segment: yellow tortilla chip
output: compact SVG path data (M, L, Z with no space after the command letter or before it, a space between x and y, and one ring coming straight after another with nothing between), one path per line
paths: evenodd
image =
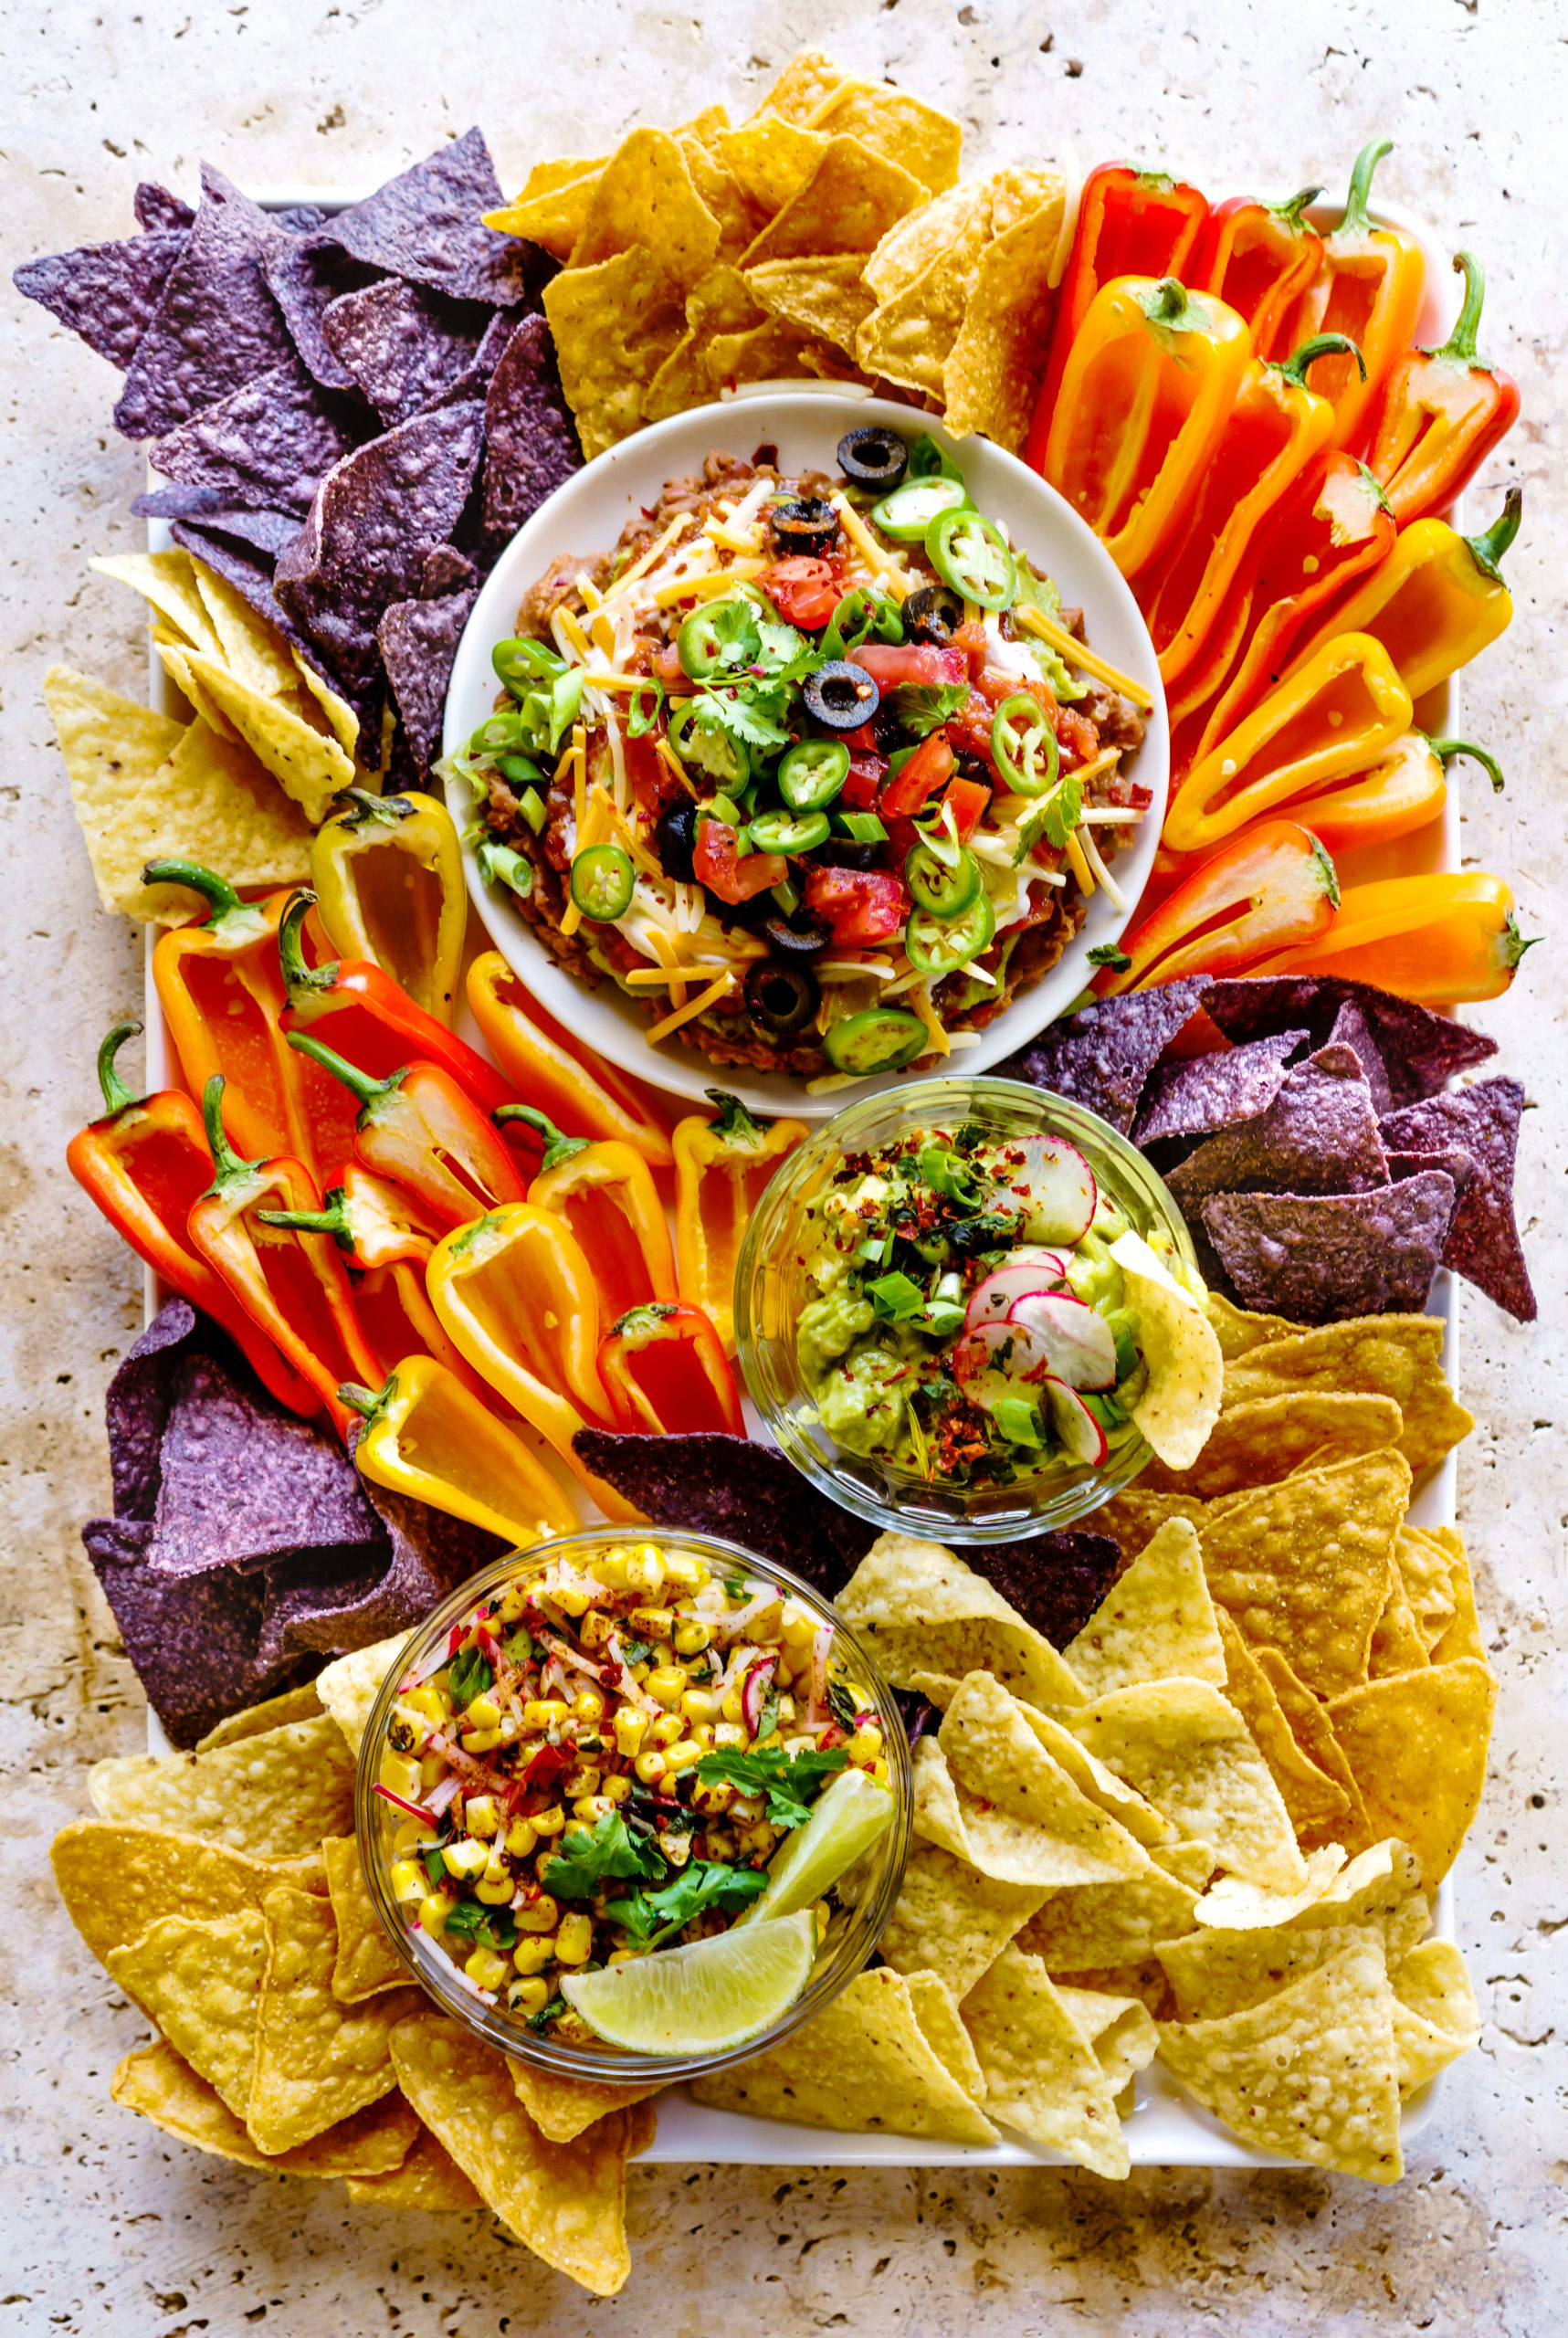
M288 643L276 628L267 624L240 595L203 561L192 559L191 573L216 641L216 654L245 686L266 696L293 697L297 691L297 669Z
M1175 1519L1163 1525L1111 1587L1063 1656L1091 1699L1141 1680L1176 1675L1224 1685L1226 1667L1196 1532L1189 1522Z
M816 258L772 261L748 271L745 279L749 290L770 314L806 334L824 337L853 354L858 330L871 311L872 298L860 280L860 256L853 253Z
M916 1542L897 1532L883 1532L837 1597L838 1613L865 1638L895 1685L907 1688L917 1669L962 1675L983 1669L1030 1704L1058 1708L1083 1703L1085 1693L1060 1656L988 1583L942 1545Z
M291 650L299 679L325 717L332 733L347 753L357 758L359 747L359 725L356 714L296 648ZM379 775L362 764L358 781L374 793L380 793ZM391 733L390 709L384 713L384 731L389 742ZM383 768L386 761L384 751L381 759Z
M162 1918L131 1944L110 1951L105 1962L110 1974L150 2014L173 2048L216 2091L230 2111L243 2121L248 2109L255 2059L258 2009L267 1959L266 1923L259 1911L252 1908L222 1919Z
M1382 1613L1374 1628L1368 1656L1368 1676L1376 1680L1426 1666L1429 1660L1427 1648L1418 1631L1397 1563L1397 1549L1388 1593Z
M631 132L607 161L595 185L580 237L570 257L568 267L577 271L637 249L658 255L658 264L682 294L694 287L715 260L720 240L720 225L696 191L686 155L674 137L658 129L643 127Z
M312 830L302 810L278 785L247 746L217 733L199 716L185 727L170 758L89 845L102 899L125 914L163 923L184 922L191 912L191 894L175 885L143 886L141 870L153 858L185 858L218 869L237 886L281 884L306 877Z
M115 1757L95 1764L89 1772L89 1790L100 1817L110 1823L188 1831L258 1858L286 1859L315 1848L324 1835L344 1832L352 1822L353 1771L334 1722L325 1714L203 1754Z
M1176 1843L1176 1829L1148 1800L1089 1754L1062 1722L1020 1701L1017 1710L1043 1749L1066 1773L1081 1794L1116 1819L1136 1841L1146 1848L1169 1847Z
M1194 2098L1247 2143L1381 2183L1394 2182L1404 2171L1399 2137L1398 2070L1393 2032L1394 1996L1387 1980L1381 1943L1364 1934L1319 1967L1250 2009L1215 2020L1160 2027L1160 2058Z
M1065 196L1061 195L996 236L980 256L962 328L946 357L943 378L946 424L954 436L981 432L1014 453L1023 450L1045 373L1052 305L1046 290L1053 259L1059 247Z
M195 1752L202 1753L266 1732L288 1723L311 1718L322 1710L313 1680L226 1718L196 1743Z
M514 202L484 216L485 224L497 231L520 237L538 244L563 264L583 235L598 179L608 158L537 163Z
M984 197L971 207L966 218L923 270L889 299L881 301L861 329L855 349L863 370L899 383L930 397L942 395L944 361L958 336L975 281L989 226L989 201Z
M1132 2079L1153 2060L1158 2049L1158 2029L1141 1996L1093 1991L1059 1982L1053 1984L1062 2006L1092 2047L1112 2097L1118 2096Z
M805 344L797 331L777 320L773 319L744 332L715 335L708 344L704 363L711 392L718 393L756 381L799 378L808 370L805 363Z
M1129 1302L1139 1313L1148 1385L1133 1407L1132 1417L1158 1458L1175 1468L1189 1468L1196 1459L1219 1413L1224 1378L1223 1357L1201 1302L1179 1282L1141 1237L1130 1231L1110 1245L1110 1255L1124 1275Z
M246 2122L258 2147L269 2155L291 2148L379 2100L396 2086L388 2043L392 2027L424 2000L416 1989L384 1993L362 2006L346 2007L333 1996L331 1982L338 1937L330 1903L290 1885L279 1885L261 1903L268 1933L268 1962L258 2009L255 2068Z
M1277 1888L1298 1888L1306 1873L1279 1791L1240 1716L1211 1683L1169 1679L1121 1690L1068 1718L1074 1734L1110 1768L1131 1782L1190 1838L1211 1844L1219 1866L1258 1884Z
M986 2089L972 2041L961 2019L957 1996L947 1981L928 1969L905 1976L911 2009L923 2037L942 2065L975 2103L984 2105Z
M112 1951L138 1940L150 1926L167 1917L215 1922L259 1909L264 1894L290 1874L290 1864L253 1859L195 1835L147 1827L84 1820L67 1826L54 1839L50 1855L57 1883L69 1915L92 1954L104 1964Z
M1181 2021L1212 2020L1251 2009L1364 1940L1373 1940L1382 1956L1384 1942L1375 1928L1326 1924L1314 1927L1265 1927L1241 1932L1200 1931L1160 1944L1158 1954L1171 1982Z
M1458 2040L1458 2050L1467 2050L1479 2040L1480 2018L1463 1954L1452 1942L1435 1940L1420 1943L1389 1968L1395 1994L1407 2009L1439 2031Z
M1038 1956L1052 1975L1139 1962L1152 1954L1157 1943L1173 1939L1194 1929L1196 1891L1153 1865L1144 1874L1108 1884L1084 1886L1054 1891L1016 1936L1023 1952Z
M1048 1887L1110 1880L1147 1871L1149 1855L1131 1835L1079 1788L1031 1731L1023 1707L991 1676L979 1671L967 1676L942 1721L936 1747L950 1772L960 1835L945 1844L984 1872L1005 1882Z
M963 2001L962 2012L985 2080L988 2105L997 2119L1103 2176L1125 2177L1131 2164L1110 2081L1092 2045L1046 1973L1044 1964L1010 1944Z
M549 2143L563 2144L573 2142L598 2119L653 2098L664 2090L663 2080L648 2084L611 2085L542 2071L520 2059L509 2063L515 2092L536 2127Z
M1426 1539L1447 1559L1447 1588L1453 1609L1452 1618L1432 1642L1431 1661L1442 1664L1466 1656L1485 1661L1487 1653L1477 1614L1473 1579L1463 1538L1455 1529L1426 1530Z
M1095 1532L1110 1534L1118 1543L1127 1564L1171 1520L1184 1519L1200 1531L1207 1507L1196 1498L1184 1493L1144 1490L1141 1484L1135 1484L1095 1511Z
M1427 1532L1412 1527L1407 1521L1395 1539L1394 1560L1423 1644L1429 1658L1457 1613L1450 1576L1448 1553ZM1479 1648L1455 1648L1455 1654L1483 1653Z
M101 840L146 786L154 780L180 743L184 727L70 668L58 664L47 669L43 692L67 767L74 809L85 839L103 908L119 911L129 878L122 851L105 861ZM140 889L141 858L134 863L134 884Z
M363 1876L355 1838L352 1836L325 1838L322 1848L329 1893L337 1935L331 1985L333 1996L342 2003L352 2003L407 1982L407 1972L387 1938Z
M1398 1443L1403 1425L1399 1407L1391 1398L1305 1388L1224 1410L1193 1468L1176 1472L1157 1460L1149 1463L1137 1480L1139 1491L1170 1490L1209 1501L1279 1480L1299 1469L1324 1467Z
M932 1841L916 1839L911 1845L898 1900L878 1946L888 1966L910 1978L926 1971L939 1975L960 2000L1046 1900L1046 1888L1014 1885L990 1878Z
M335 794L355 783L354 762L334 737L325 735L294 708L250 689L217 659L191 651L184 663L204 695L262 764L298 803L312 825L326 817Z
M1263 1345L1299 1335L1307 1329L1284 1318L1257 1313L1237 1307L1215 1290L1206 1292L1205 1310L1215 1331L1227 1365Z
M1329 1839L1338 1840L1352 1853L1368 1848L1375 1839L1357 1784L1321 1703L1300 1680L1279 1651L1271 1648L1248 1648L1247 1652L1275 1698L1301 1754L1345 1797L1346 1812L1326 1821L1297 1823L1302 1848L1309 1851Z
M327 1665L317 1678L316 1688L321 1705L338 1726L352 1755L357 1756L369 1715L384 1677L398 1660L413 1634L402 1633L352 1652Z
M765 220L784 208L809 181L827 147L827 136L802 129L777 116L763 115L723 135L718 141L720 158L745 198Z
M1299 1744L1277 1693L1225 1609L1216 1611L1227 1669L1223 1691L1246 1722L1274 1778L1299 1839L1305 1829L1348 1818L1352 1811L1350 1796L1338 1783L1317 1765Z
M1174 2001L1163 1967L1156 1958L1151 1957L1138 1964L1098 1968L1051 1976L1067 2003L1067 1993L1108 1996L1113 2000L1130 1998L1143 2006L1155 2022L1173 2017Z
M89 563L93 570L131 586L142 595L152 607L189 648L220 658L224 653L218 633L199 589L191 556L183 548L155 553L145 552L94 557Z
M482 2209L485 2205L479 2193L444 2147L429 2131L421 2127L402 2165L385 2175L349 2177L346 2187L349 2198L357 2205L438 2213L461 2213Z
M1421 1891L1418 1864L1407 1846L1387 1838L1347 1862L1341 1846L1327 1846L1309 1856L1307 1884L1291 1893L1264 1890L1230 1876L1219 1877L1198 1901L1194 1913L1199 1926L1228 1932L1286 1926L1306 1930L1324 1925L1351 1924L1375 1929L1384 1940L1391 1964L1407 1953L1424 1934L1429 1920L1429 1905Z
M1415 1315L1390 1315L1346 1322L1296 1332L1249 1350L1240 1362L1226 1365L1225 1387L1226 1407L1304 1386L1385 1395L1399 1405L1404 1421L1399 1448L1416 1477L1435 1465L1474 1427L1473 1417L1454 1399L1441 1365L1445 1325L1438 1319Z
M929 2041L916 2012L909 1982L886 1965L857 1975L826 2007L778 2048L691 2082L692 2095L708 2107L837 2131L899 2133L984 2146L998 2140L995 2128Z
M914 175L929 195L938 195L952 188L957 178L962 149L963 128L957 121L884 82L846 82L813 114L813 127L826 127L833 136L851 135L874 152L895 160L901 168Z
M765 216L752 201L721 160L718 142L723 129L717 129L711 137L704 137L690 127L676 134L697 195L719 225L716 258L721 264L736 260L753 241ZM722 107L710 110L717 117L725 114Z
M1327 1713L1357 1783L1373 1827L1407 1843L1421 1861L1425 1886L1433 1889L1452 1866L1477 1810L1483 1786L1498 1683L1484 1661L1464 1658L1354 1688L1328 1701Z
M628 250L590 268L565 269L543 289L543 304L555 342L564 391L574 416L584 455L590 459L637 428L644 416L644 395L682 332L683 312L679 292L659 263L645 250Z
M795 124L805 124L845 83L847 77L831 58L819 49L808 48L797 51L766 96L760 102L752 119L773 115Z
M989 200L985 183L968 182L948 191L894 223L864 264L864 282L879 302L890 302L925 272L945 249L961 237L975 213L987 211Z
M773 261L849 251L870 253L893 222L925 201L925 193L918 178L851 136L831 136L810 178L764 228L745 254L743 264L748 269Z
M968 1864L970 1848L958 1794L943 1753L934 1739L927 1736L916 1746L912 1761L913 1803L913 1833L926 1841L949 1851L953 1857Z
M297 2147L277 2154L264 2154L215 2091L163 2040L126 2056L115 2071L110 2090L114 2102L142 2113L164 2131L195 2148L256 2168L315 2178L371 2177L400 2167L418 2133L418 2120L406 2103L395 2093Z

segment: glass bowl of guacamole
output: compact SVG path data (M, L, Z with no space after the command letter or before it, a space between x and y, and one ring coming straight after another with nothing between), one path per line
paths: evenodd
M932 1079L852 1103L790 1155L770 1183L749 1225L736 1276L735 1311L741 1360L750 1395L781 1448L802 1472L839 1503L878 1525L952 1543L1002 1541L1045 1532L1079 1519L1133 1480L1152 1456L1136 1417L1149 1385L1144 1316L1124 1265L1133 1251L1200 1301L1204 1289L1183 1219L1150 1164L1110 1125L1071 1101L1018 1082L980 1078Z

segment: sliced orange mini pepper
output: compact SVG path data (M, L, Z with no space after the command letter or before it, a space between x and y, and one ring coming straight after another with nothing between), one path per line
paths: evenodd
M768 1123L755 1119L733 1094L715 1089L705 1091L718 1111L711 1122L699 1114L681 1120L673 1134L677 1185L676 1241L679 1284L684 1296L703 1308L714 1322L726 1354L734 1354L733 1284L742 1240L756 1203L780 1161L810 1133L803 1122L784 1117Z
M1342 221L1324 235L1319 269L1286 321L1289 346L1322 332L1341 332L1355 343L1365 364L1362 376L1342 358L1326 366L1317 386L1335 407L1334 445L1350 449L1363 437L1363 427L1384 384L1412 340L1425 289L1426 257L1418 239L1402 230L1373 225L1367 208L1373 172L1393 143L1382 139L1370 142L1356 159Z
M629 1311L615 1322L599 1351L599 1369L617 1429L639 1434L746 1433L740 1398L718 1332L704 1310L683 1303L645 1305Z
M1367 460L1400 524L1407 524L1451 503L1518 416L1521 400L1513 377L1479 361L1475 343L1484 295L1484 276L1474 254L1461 250L1453 262L1466 279L1465 300L1447 341L1436 350L1412 349L1395 365L1383 394Z
M523 1546L574 1530L581 1522L568 1495L518 1437L475 1400L467 1385L427 1354L401 1359L378 1392L346 1384L339 1395L363 1414L365 1424L355 1447L355 1460L363 1474L391 1491L418 1500Z
M1103 287L1089 308L1068 357L1045 454L1043 474L1097 533L1124 575L1134 576L1159 556L1178 531L1198 490L1236 402L1252 351L1247 327L1234 311L1205 294L1189 293L1177 279L1124 277Z
M422 1267L447 1227L421 1212L415 1197L388 1179L379 1177L356 1162L347 1165L342 1184L327 1190L320 1212L276 1219L331 1236L353 1270L363 1271L409 1259Z
M436 1064L417 1061L402 1066L384 1079L374 1079L311 1035L291 1031L288 1045L317 1064L344 1087L360 1106L354 1123L354 1150L365 1167L404 1186L444 1231L489 1209L524 1199L524 1185L510 1149L456 1079Z
M283 890L257 903L247 902L225 879L194 861L164 858L146 864L144 882L179 884L201 895L209 907L204 922L171 929L160 937L152 953L153 980L186 1083L199 1093L216 1072L227 1080L236 1144L253 1157L311 1156L300 1104L300 1077L289 1062L279 1023L286 1002L276 939L289 895Z
M1289 306L1314 278L1321 255L1321 240L1304 215L1323 190L1312 185L1283 204L1270 205L1250 197L1233 197L1217 205L1209 214L1190 262L1178 271L1192 289L1210 293L1236 311L1248 326L1256 357L1270 361L1283 345L1281 328Z
M494 1117L500 1127L523 1121L544 1140L542 1168L527 1191L531 1206L553 1211L564 1220L594 1269L599 1295L601 1321L613 1321L631 1309L652 1301L672 1301L676 1296L675 1260L666 1216L648 1166L630 1146L616 1141L565 1137L545 1115L526 1105L503 1106Z
M1442 814L1447 797L1446 766L1454 758L1465 754L1483 764L1498 792L1504 786L1500 768L1488 751L1471 742L1449 738L1432 739L1414 730L1394 742L1392 751L1373 767L1322 794L1291 804L1292 816L1313 832L1331 853L1387 844L1426 827Z
M668 1167L672 1157L669 1138L635 1083L608 1063L571 1041L526 992L500 952L489 951L473 960L467 979L468 998L479 1030L510 1079L557 1120L593 1136L624 1142L651 1167Z
M399 1259L368 1269L356 1278L353 1288L356 1314L367 1345L383 1374L394 1369L400 1358L422 1353L449 1371L478 1401L504 1410L501 1401L479 1379L447 1333L430 1302L423 1263Z
M1251 829L1209 858L1161 902L1151 916L1122 939L1119 955L1127 962L1095 980L1094 988L1100 996L1161 985L1194 974L1232 974L1257 971L1256 961L1287 945L1302 943L1328 929L1340 896L1333 864L1317 838L1292 820L1274 820Z
M1269 957L1248 970L1257 976L1321 972L1368 983L1427 1006L1441 1006L1489 1000L1509 989L1522 956L1541 937L1521 936L1511 893L1505 881L1491 873L1440 871L1346 888L1329 930L1309 944Z

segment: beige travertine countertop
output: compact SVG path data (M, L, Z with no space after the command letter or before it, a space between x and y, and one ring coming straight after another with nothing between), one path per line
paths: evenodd
M718 0L716 5L280 0L13 0L0 14L0 144L10 458L2 486L4 900L4 1538L0 1544L0 1761L5 1772L0 2000L0 2332L395 2333L780 2332L1035 2333L1544 2333L1561 2322L1567 1864L1560 1767L1568 1417L1563 949L1565 664L1568 41L1559 0L1308 0L1279 8L1237 0ZM1511 875L1527 931L1549 933L1509 998L1477 1012L1528 1088L1519 1203L1543 1317L1522 1331L1467 1293L1463 1392L1480 1422L1461 1459L1461 1501L1502 1692L1489 1794L1457 1876L1459 1925L1487 2023L1403 2185L1387 2193L1307 2170L1255 2176L1143 2170L1121 2187L1070 2170L991 2174L633 2168L629 2187L635 2273L619 2300L595 2304L479 2221L349 2210L338 2190L256 2175L184 2150L108 2101L108 2076L141 2022L68 1929L47 1879L48 1837L86 1807L83 1764L142 1744L142 1701L76 1538L80 1520L109 1506L100 1393L139 1325L140 1272L63 1174L62 1145L92 1105L95 1042L140 1001L140 932L100 914L38 693L42 668L61 652L134 691L146 670L138 605L85 569L91 552L134 545L138 457L109 430L110 371L10 291L9 268L26 255L129 232L134 181L153 175L189 194L206 155L250 191L364 190L478 119L510 185L540 156L599 151L643 115L672 122L721 98L742 112L795 47L814 42L963 116L969 166L1050 154L1062 141L1280 196L1319 177L1337 190L1363 142L1382 130L1397 141L1378 187L1482 254L1489 279L1482 346L1520 377L1524 417L1485 475L1474 508L1490 513L1511 478L1526 490L1512 630L1464 682L1467 730L1500 753L1510 784L1497 802L1467 778L1466 860Z

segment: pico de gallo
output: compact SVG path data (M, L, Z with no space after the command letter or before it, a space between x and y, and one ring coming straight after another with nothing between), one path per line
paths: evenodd
M1098 888L1124 906L1112 868L1152 799L1122 766L1142 742L1144 699L1083 642L1081 620L998 520L975 508L955 462L931 438L871 426L839 441L837 473L782 474L773 448L712 455L628 524L613 553L557 559L523 597L516 634L492 653L504 695L447 770L471 784L481 870L513 897L557 961L590 985L611 982L647 1007L650 1041L674 1037L720 1063L788 1073L826 1088L958 1052L1061 955Z

